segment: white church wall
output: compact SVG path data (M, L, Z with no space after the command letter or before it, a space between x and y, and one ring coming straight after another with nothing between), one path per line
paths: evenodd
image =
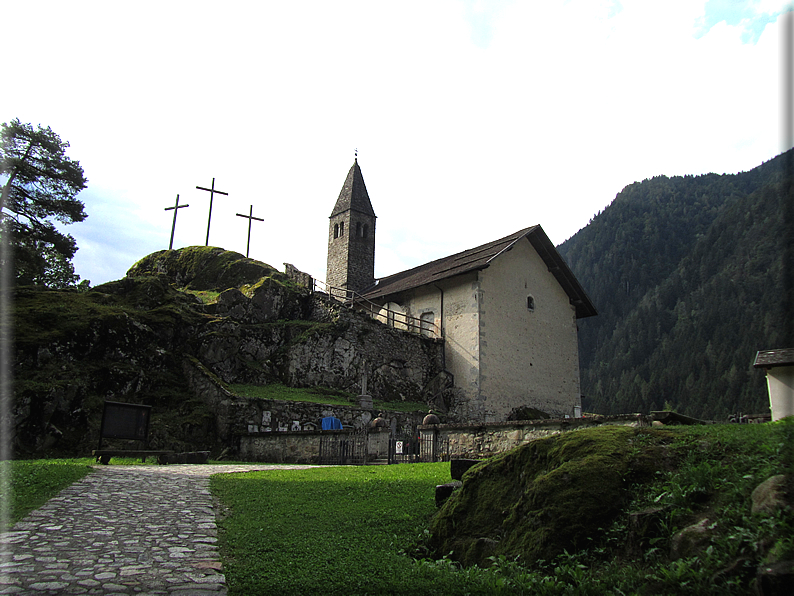
M486 422L504 420L515 407L526 406L536 408L555 417L573 414L574 406L580 405L578 337L574 307L570 303L569 298L527 239L522 239L509 251L499 256L480 274L482 294L479 323L480 339L480 394L486 410Z
M444 291L443 314L443 329L445 341L445 368L454 375L454 383L464 400L458 407L467 410L454 412L457 418L481 421L484 416L480 399L480 342L478 333L479 325L479 311L480 289L477 272L449 279L440 285Z

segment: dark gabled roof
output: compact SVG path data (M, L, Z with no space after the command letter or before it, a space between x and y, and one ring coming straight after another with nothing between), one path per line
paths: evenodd
M776 349L757 352L756 359L754 363L754 367L759 368L770 368L778 366L787 366L794 365L794 349L790 348L786 349Z
M370 201L360 168L356 159L349 171L330 218L349 210L357 211L373 217L376 217Z
M462 274L487 268L493 259L512 248L522 238L527 238L570 298L571 303L575 305L577 319L596 315L597 311L584 290L541 227L536 225L519 231L507 237L422 265L418 267L377 280L375 285L362 292L364 298L374 300Z

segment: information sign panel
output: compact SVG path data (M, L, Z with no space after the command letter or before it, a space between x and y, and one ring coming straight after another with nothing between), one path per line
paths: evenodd
M101 438L128 439L147 442L151 406L106 401L104 406L101 431Z

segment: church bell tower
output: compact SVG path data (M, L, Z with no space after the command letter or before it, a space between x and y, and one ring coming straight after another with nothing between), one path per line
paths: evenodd
M375 226L376 219L356 156L353 166L350 169L330 217L326 281L330 292L337 295L341 294L338 289L357 292L361 292L374 284Z

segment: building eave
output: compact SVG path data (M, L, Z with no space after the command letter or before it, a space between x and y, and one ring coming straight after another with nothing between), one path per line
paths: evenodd
M787 348L783 349L776 349L760 351L757 352L755 361L753 366L756 368L766 368L766 369L783 366L794 366L794 348Z
M510 250L523 238L527 238L568 296L571 303L575 308L577 319L596 315L597 311L582 287L540 226L536 225L519 231L501 239L377 280L373 286L362 292L364 299L375 301L423 286L484 269L502 254Z

